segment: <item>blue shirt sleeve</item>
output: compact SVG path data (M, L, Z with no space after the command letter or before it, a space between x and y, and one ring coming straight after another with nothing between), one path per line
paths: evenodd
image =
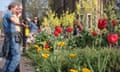
M11 19L9 18L12 17L12 13L9 12L7 15L7 19Z
M9 32L10 30L10 26L12 22L10 20L10 16L11 18L12 14L13 13L9 12L5 14L3 18L3 22L2 22L4 29L5 32Z

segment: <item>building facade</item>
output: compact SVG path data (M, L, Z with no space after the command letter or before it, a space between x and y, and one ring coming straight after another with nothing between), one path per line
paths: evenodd
M88 28L93 28L91 27L96 26L97 28L97 23L99 18L102 18L103 14L103 0L79 0L80 8L80 18L83 24Z
M55 11L59 16L61 14L68 9L71 11L69 12L74 12L76 9L76 2L79 2L80 7L79 11L80 10L79 12L81 21L85 27L86 26L88 28L92 28L93 26L97 26L97 24L96 24L99 18L101 18L103 15L103 0L50 0L50 5L52 10Z

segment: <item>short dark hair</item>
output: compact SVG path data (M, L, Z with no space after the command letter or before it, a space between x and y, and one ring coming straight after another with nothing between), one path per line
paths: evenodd
M8 8L10 11L10 9L15 7L16 6L21 4L17 2L13 2L9 4Z

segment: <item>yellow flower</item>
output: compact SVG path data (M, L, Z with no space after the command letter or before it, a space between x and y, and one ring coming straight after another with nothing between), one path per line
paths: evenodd
M69 55L71 58L75 58L76 56L77 55L72 53Z
M39 45L35 44L34 47L36 48L40 48Z
M42 26L45 27L49 26L49 22L47 17L43 17L43 19Z
M37 48L37 53L39 53L42 49L41 48Z
M70 72L78 72L78 70L74 69L70 69Z
M66 44L66 42L62 42L62 46L65 46Z
M90 72L92 71L87 68L83 68L82 71L83 72Z
M26 27L25 30L25 34L27 37L30 33L30 31L28 27Z
M60 46L61 46L61 42L58 42L57 45Z
M73 26L75 18L75 13L69 13L69 10L65 11L67 12L64 12L60 18L60 20L63 26L69 26L67 25Z
M48 41L43 41L44 46L47 42Z
M62 47L66 45L66 42L58 42L57 46L58 45L60 47Z
M47 59L49 56L49 54L42 54L42 58Z
M49 51L51 49L49 48L43 48L44 51Z

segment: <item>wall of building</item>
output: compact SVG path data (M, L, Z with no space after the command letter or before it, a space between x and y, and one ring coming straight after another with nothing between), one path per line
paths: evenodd
M50 0L51 4L50 7L51 5L52 10L56 12L57 14L58 12L58 16L59 15L68 9L72 12L74 12L76 8L76 1L78 1L80 5L80 15L81 21L83 24L84 25L88 28L92 28L94 26L98 26L96 25L98 20L98 19L102 17L103 13L103 0Z

